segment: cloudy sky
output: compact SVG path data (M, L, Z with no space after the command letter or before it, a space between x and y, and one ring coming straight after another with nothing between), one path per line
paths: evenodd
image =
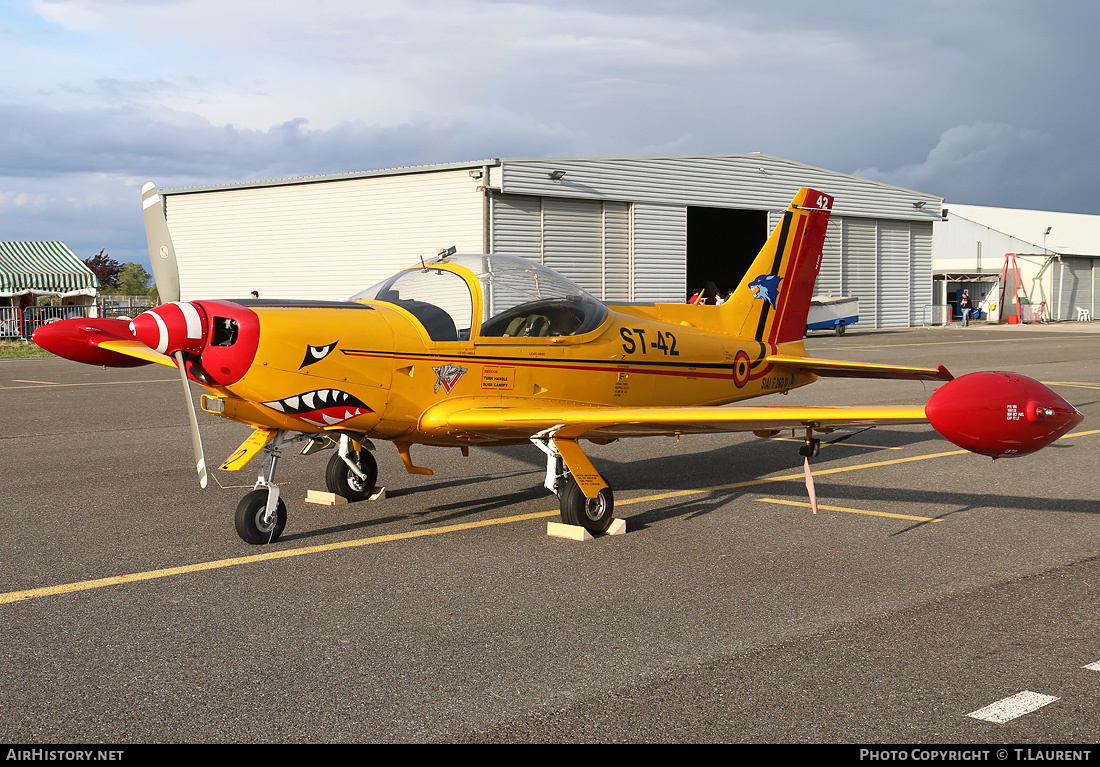
M483 0L0 0L0 240L64 240L83 258L105 249L117 260L146 262L139 189L149 179L166 188L499 157L764 153L936 194L957 203L1100 213L1100 58L1095 41L1100 4L1061 1L987 0L735 2L731 0L571 0L516 2Z

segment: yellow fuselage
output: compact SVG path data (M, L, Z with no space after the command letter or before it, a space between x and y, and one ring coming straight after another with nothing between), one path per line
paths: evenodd
M472 437L437 428L421 429L424 413L470 407L519 406L614 406L618 407L719 405L802 386L816 380L815 374L770 365L763 359L778 348L719 331L721 307L660 304L653 306L611 305L606 319L594 330L583 335L559 337L481 338L475 329L470 340L434 342L410 312L390 303L369 301L342 308L253 307L261 328L256 357L245 375L230 387L206 387L225 402L221 413L204 405L208 411L258 427L310 432L345 430L376 438L439 445L470 445ZM305 418L262 403L295 402L305 394L316 398L318 404L346 392L367 407L364 413L342 410L334 423L326 423L315 412ZM332 347L322 358L303 365L305 349ZM782 347L785 354L804 356L801 341Z

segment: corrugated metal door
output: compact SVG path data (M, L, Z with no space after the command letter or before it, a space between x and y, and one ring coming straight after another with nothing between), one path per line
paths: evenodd
M1050 318L1065 320L1076 320L1078 307L1091 311L1093 298L1092 289L1093 280L1092 276L1093 260L1088 258L1063 257L1061 266L1054 262L1054 282L1051 293L1056 301L1061 296L1061 313L1049 313Z
M630 300L630 205L626 203L608 201L603 203L603 290L602 299L609 302Z
M603 216L602 205L599 201L550 198L543 198L542 216L543 230L543 263L564 275L595 296L601 296L603 275Z
M669 302L674 303L686 301L686 245L687 207L635 203L633 211L633 291L631 299L640 302Z
M860 323L866 326L875 322L878 316L877 229L875 220L845 219L843 222L842 243L843 272L842 277L842 295L859 297Z
M491 250L495 253L519 256L541 261L542 247L541 198L532 196L494 194L492 198L492 237Z
M492 197L492 252L520 256L539 261L558 271L597 297L611 301L629 300L630 282L630 204L622 202L577 200L498 194Z
M909 326L920 326L923 322L925 307L933 305L932 290L932 238L933 226L931 222L910 222L910 266L909 281L911 292L909 299Z
M842 271L843 267L842 248L842 220L838 218L831 218L826 231L826 237L823 245L821 266L814 290L814 295L827 295L840 296L842 292Z
M860 323L867 327L907 327L920 324L923 307L931 302L932 223L833 217L830 221L823 249L823 259L814 293L859 297ZM770 219L773 228L781 220L782 212L771 212Z
M909 325L910 311L909 301L910 289L910 230L908 222L878 221L878 297L876 322L875 327L905 327Z
M558 271L594 295L606 301L631 301L632 205L626 202L577 200L497 194L492 197L492 252L520 256L537 260ZM660 234L661 241L643 246L644 253L657 255L668 250L664 234ZM650 215L642 218L653 231L661 233L660 216ZM673 288L661 300L670 300L676 294ZM653 282L654 274L646 282Z

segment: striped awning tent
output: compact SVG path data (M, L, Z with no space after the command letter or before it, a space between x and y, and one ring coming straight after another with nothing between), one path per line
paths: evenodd
M95 274L61 241L30 242L26 241L0 241L0 296L11 296L29 293L66 295L77 293L93 294L100 286Z

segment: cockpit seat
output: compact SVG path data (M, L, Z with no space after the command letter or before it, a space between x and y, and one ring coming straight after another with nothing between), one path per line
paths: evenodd
M459 340L457 329L453 320L447 312L434 304L419 301L404 299L391 302L414 315L424 327L431 339L438 342Z
M551 324L549 318L543 315L532 314L515 317L508 325L503 334L504 337L546 337L549 333Z

